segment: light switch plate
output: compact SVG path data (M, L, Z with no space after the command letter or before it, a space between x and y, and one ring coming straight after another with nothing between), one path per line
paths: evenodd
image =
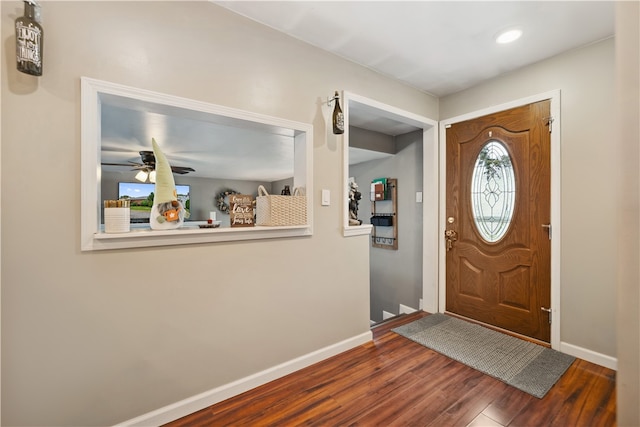
M330 204L330 190L326 189L324 189L322 190L321 201L321 205L324 206L329 206Z
M419 191L420 192L416 192L416 203L422 203L423 201L423 193Z

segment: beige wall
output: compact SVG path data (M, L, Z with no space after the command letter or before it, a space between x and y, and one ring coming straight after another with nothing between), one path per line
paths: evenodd
M426 117L443 119L553 89L562 89L562 341L618 358L626 379L618 390L627 425L637 424L638 416L638 274L621 274L637 264L637 242L620 241L607 223L624 218L615 189L620 184L619 157L627 161L622 172L637 171L639 156L630 158L622 147L612 147L614 115L614 42L609 40L562 55L441 100L439 113L436 99L234 15L208 2L44 2L45 75L38 79L15 72L13 20L22 13L22 3L2 1L2 15L2 177L2 280L2 425L107 425L122 421L257 372L369 330L368 236L343 238L340 231L342 220L341 141L330 133L329 109L319 104L336 89L344 89ZM313 238L80 253L80 229L80 75L314 124L314 188L329 188L333 194L331 207L315 205ZM619 275L619 304L624 311L618 320L620 337L616 354L615 283ZM635 25L636 39L627 52L637 52L637 3L634 17L626 14L627 28ZM618 244L621 251L636 250L618 266ZM629 216L638 219L637 199L631 199ZM627 130L637 144L637 127ZM246 276L242 281L233 280L239 270Z
M341 237L342 212L341 141L329 132L329 108L320 104L336 90L347 90L425 117L438 117L438 100L230 13L208 2L44 2L45 55L44 76L39 79L16 73L12 52L14 40L12 21L23 12L21 2L1 2L2 11L2 311L2 425L108 425L131 418L369 331L368 236ZM314 124L314 188L332 190L332 206L322 208L315 196L313 237L307 238L80 253L80 75Z
M617 422L619 426L640 426L640 319L639 315L640 251L640 122L640 35L639 31L640 13L640 2L618 2L616 10L616 89L617 99L615 145L619 169L616 178L620 184L618 192L620 210L617 220L617 233L619 237L618 256L619 261L618 266L617 324L618 328Z
M553 58L492 80L477 87L440 99L440 120L556 89L561 89L561 180L562 237L561 246L561 341L609 356L616 357L616 299L615 294L617 261L616 256L618 238L614 230L617 212L616 178L618 169L618 159L612 146L615 98L614 81L614 39L609 39Z

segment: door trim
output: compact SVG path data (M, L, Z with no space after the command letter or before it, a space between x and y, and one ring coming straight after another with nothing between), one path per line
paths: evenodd
M550 110L553 118L551 140L551 219L553 238L551 242L551 307L553 321L551 327L551 345L553 349L559 350L561 341L560 332L561 314L560 310L561 268L561 136L560 97L561 93L559 89L519 99L440 121L439 126L439 177L440 184L438 232L438 267L438 312L444 312L446 305L446 262L445 255L446 249L443 237L446 225L445 219L446 199L446 126L498 112L549 99L551 100Z
M345 117L345 131L342 137L343 144L342 149L343 156L342 171L343 192L342 197L343 204L342 208L343 232L343 237L366 235L371 234L371 225L349 226L348 221L349 135L349 110L354 105L362 107L378 116L409 124L422 129L423 170L422 183L423 200L422 269L422 296L420 309L430 313L438 312L438 269L439 237L438 233L439 207L437 202L439 193L439 167L438 121L406 111L401 109L345 90L342 94Z

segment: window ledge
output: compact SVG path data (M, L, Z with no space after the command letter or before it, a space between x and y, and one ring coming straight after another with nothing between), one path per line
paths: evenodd
M232 228L228 227L208 229L191 226L186 226L173 230L132 229L132 231L125 233L94 233L91 241L89 250L101 250L172 245L203 243L209 243L244 240L256 240L272 238L281 238L310 236L313 234L311 225L301 225L299 226L279 226L275 227L261 226Z
M346 237L356 236L363 235L370 235L372 230L372 224L365 224L358 226L348 226L344 227L343 236Z

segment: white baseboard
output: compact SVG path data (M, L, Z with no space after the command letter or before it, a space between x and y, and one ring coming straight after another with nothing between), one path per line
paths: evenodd
M118 424L117 427L134 426L158 426L175 420L237 395L328 358L366 343L372 340L372 333L369 331L350 338L257 373L180 401Z
M561 341L559 351L587 361L613 370L617 370L617 358L602 354L588 349L564 342Z
M404 304L399 304L399 314L410 314L416 312L417 310L409 306L403 305Z
M397 316L393 313L391 313L383 310L382 313L383 320L387 320L388 319Z

